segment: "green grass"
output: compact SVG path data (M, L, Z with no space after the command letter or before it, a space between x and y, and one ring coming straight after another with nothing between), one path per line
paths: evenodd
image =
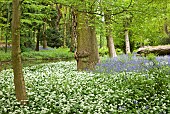
M170 113L170 75L163 72L169 72L170 68L168 67L164 67L161 69L152 70L144 73L126 72L111 74L103 74L88 72L76 72L76 62L57 62L59 63L43 64L24 68L24 73L29 103L27 106L20 106L18 102L15 99L14 87L12 70L8 70L0 72L0 108L0 113L5 114L13 114L17 113L30 114L74 114L72 113L79 114L108 114L146 114L166 114Z
M74 54L70 52L69 53L69 48L57 48L59 49L49 50L43 50L36 52L38 51L23 52L22 54L22 58L25 59L52 59L67 58L73 58L74 56Z
M23 60L36 59L50 60L53 59L66 59L73 58L74 56L74 54L70 52L69 53L69 48L57 48L59 49L49 50L41 50L37 52L38 51L33 51L23 52L22 54L22 58ZM6 54L4 51L0 51L0 61L10 61L11 59L11 53L9 50Z
M11 59L11 53L9 52L5 53L4 51L0 51L0 61L10 61Z

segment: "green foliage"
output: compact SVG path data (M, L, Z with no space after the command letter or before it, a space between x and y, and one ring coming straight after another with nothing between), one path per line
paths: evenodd
M24 73L26 84L29 101L29 104L26 106L21 106L15 99L14 87L13 82L13 75L12 70L8 70L0 72L0 108L0 113L42 113L55 113L59 114L88 113L108 113L119 114L117 113L130 114L135 113L148 114L152 113L156 114L161 113L165 114L170 112L170 96L169 98L170 90L170 85L169 87L170 79L170 75L164 73L165 71L169 72L170 68L165 67L161 69L143 73L144 74L132 72L128 73L124 72L120 73L115 73L114 75L104 74L98 74L90 72L76 72L76 62L59 62L57 63L45 64L28 67L24 68Z
M50 59L48 60L57 59L72 58L74 57L73 53L69 52L69 49L68 48L64 48L52 49L51 47L51 50L41 50L37 52L38 51L23 52L22 55L22 59L25 59L23 60L28 59L28 60L31 59L42 59L46 60Z
M56 20L56 12L55 7L52 7L52 3L45 1L40 1L28 0L24 0L21 6L22 11L21 16L21 37L22 41L21 44L21 48L22 52L25 51L27 51L27 48L34 48L35 44L35 37L37 37L37 30L40 29L41 36L42 36L43 30L43 26L45 22L46 26L47 27L51 26L51 22L53 19L51 18L55 18ZM41 41L43 40L41 39L40 39Z
M101 56L108 55L108 48L107 47L103 47L99 49L99 55Z
M148 60L152 61L156 60L156 54L151 53L146 56Z
M5 53L4 50L0 50L0 61L10 61L11 59L11 52L9 52Z
M120 48L116 48L116 52L118 56L119 55L124 54L124 53Z
M21 52L31 51L31 50L35 49L35 43L34 39L26 36L22 36L22 33L21 35L20 44Z
M54 47L58 48L62 46L63 46L63 36L61 31L57 31L57 30L53 28L50 28L46 30L46 35L48 43L47 41L47 43L49 47L53 47L54 49Z
M103 57L103 56L108 55L109 51L108 53L108 48L107 47L103 47L99 49L99 55ZM121 49L117 48L116 47L116 51L117 55L120 55L124 53Z
M29 33L33 33L36 34L36 29L43 25L45 19L46 20L47 28L53 29L55 32L57 14L56 7L56 3L61 4L69 9L70 7L75 9L79 12L86 12L93 15L95 18L95 23L93 23L96 28L98 37L101 33L103 37L106 33L103 15L106 14L111 15L110 25L109 27L113 30L113 34L116 48L124 50L125 46L124 35L124 30L125 28L129 30L130 34L129 34L131 46L132 51L135 50L141 46L148 45L154 45L165 44L170 43L166 35L163 30L163 24L166 22L169 27L170 13L170 4L169 0L165 0L161 2L156 1L158 0L149 1L145 0L141 1L134 1L128 0L124 1L118 0L110 1L112 0L101 0L103 1L87 0L83 1L77 0L69 0L65 1L61 0L41 0L37 1L33 0L23 0L21 7L22 11L21 16L21 31L24 37L21 37L26 41L28 37L33 38ZM0 28L6 28L10 29L10 23L7 24L7 21L11 22L11 0L4 0L0 2ZM60 47L62 44L63 32L57 32L56 35L48 35L49 41L49 45L53 45L52 41L59 42L58 44L55 43L56 47ZM62 17L60 21L60 25L63 25L66 16L66 23L68 23L67 27L67 31L68 36L71 34L69 28L71 21L71 17L70 10L68 10L65 16ZM7 33L9 34L9 30L2 30L2 37ZM63 31L63 26L60 26L60 30ZM8 21L8 8L10 14ZM64 16L64 9L61 9ZM126 23L128 26L124 27ZM51 36L53 38L50 40ZM54 32L52 31L48 33ZM55 37L57 40L55 41Z
M49 48L52 50L40 50L39 52L35 51L33 51L29 48L25 48L24 50L26 51L22 53L22 58L23 60L38 59L48 60L59 59L65 59L74 58L74 54L69 51L69 48L59 48L55 49ZM0 61L10 61L11 59L11 53L10 51L6 53L4 51L0 51L1 55L0 53Z

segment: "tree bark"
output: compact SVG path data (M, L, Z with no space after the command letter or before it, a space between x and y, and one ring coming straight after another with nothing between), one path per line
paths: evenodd
M100 48L104 47L103 46L103 41L101 33L100 35Z
M95 66L99 61L99 56L97 42L95 30L95 28L94 26L90 26L90 23L88 19L88 15L85 13L79 13L77 16L78 23L77 24L77 30L78 34L77 39L77 50L76 55L77 65L77 69L80 70L84 70L88 69L92 70L96 67Z
M59 25L61 17L62 19L62 14L61 10L62 6L61 4L56 4L57 15L56 20L56 30L59 30Z
M8 27L9 29L8 25L9 27L10 17L10 3L7 2L7 7L8 5L7 9L8 7L8 13L7 11L8 14L7 21L6 34L5 45L6 43L5 47L5 51L7 54L8 46L8 38L9 36L7 32L9 31Z
M39 51L40 38L40 26L38 29L37 38L35 51Z
M169 36L167 37L170 38L170 31L168 30L168 26L166 22L164 25L164 29L165 33Z
M44 19L43 32L43 49L47 49L47 43L45 31L46 31L46 19Z
M0 28L0 38L2 42L2 28Z
M111 16L106 14L105 13L105 17L106 31L106 35L107 45L109 52L109 57L112 57L110 58L115 57L117 56L114 44L112 34L111 23L110 19L111 21Z
M106 37L107 41L107 45L109 52L109 57L113 58L111 57L117 57L117 56L114 44L113 40L112 35L107 35Z
M14 77L14 83L15 87L16 99L20 102L22 103L20 104L26 104L27 102L27 97L26 92L25 83L22 71L21 55L20 44L20 5L19 0L13 0L13 7L12 24L12 62Z
M126 50L126 54L127 54L131 53L130 48L129 35L129 31L127 30L125 30L125 40Z
M103 33L103 26L101 26L100 29L100 48L102 48L104 44Z
M64 25L63 29L64 27L64 32L63 43L63 47L66 47L66 43L67 35L67 7L64 7L64 11L63 16L64 19L64 23L63 27Z
M169 55L170 53L170 46L168 45L161 45L159 46L145 46L141 48L139 48L137 52L138 54L142 54L146 55L150 53L153 53L157 55Z
M70 51L73 52L76 50L77 44L76 46L77 36L76 30L77 26L77 22L76 17L77 19L75 11L73 10L75 9L71 9L72 20L72 24L71 27L72 25L71 30L71 44Z

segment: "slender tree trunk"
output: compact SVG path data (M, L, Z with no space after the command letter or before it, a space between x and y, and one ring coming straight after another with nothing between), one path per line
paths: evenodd
M0 27L0 38L2 41L2 29Z
M101 25L100 30L100 48L102 48L104 44L103 37L103 27Z
M29 32L29 37L31 41L29 44L29 47L33 48L32 47L32 42L34 39L33 31L30 29Z
M61 10L62 6L61 4L56 4L57 15L56 20L56 30L59 30L59 25L61 17L62 19L62 14Z
M8 35L7 34L9 33L6 33L5 42L5 53L7 53L7 52L8 48L7 50L8 46ZM7 32L7 31L6 30L6 32Z
M63 43L63 47L66 47L66 43L67 35L67 7L64 7L64 11L63 15L64 21L64 26L63 24L64 28L64 32Z
M88 15L85 13L79 13L77 16L78 20L77 27L78 34L77 39L77 50L76 54L77 64L77 69L79 70L83 70L88 69L93 70L95 66L99 61L99 58L98 49L96 35L94 26L90 26L89 20L88 19Z
M113 58L111 57L117 57L117 56L114 44L112 35L107 35L106 37L107 41L107 45L109 52L109 57Z
M46 19L44 19L45 21L44 20L43 31L43 49L46 49L47 47L47 43L45 31L46 31Z
M112 34L111 23L110 19L111 21L111 16L106 14L105 17L106 31L106 33L107 45L109 52L109 57L112 57L110 58L115 57L117 56L114 44Z
M103 46L103 44L102 35L100 33L100 48L104 47Z
M1 41L4 40L4 35L5 31L4 28L1 28Z
M71 44L70 51L73 52L76 50L77 44L76 46L77 35L76 31L77 25L76 14L73 8L71 12L72 18L72 23L71 27L72 25L71 30Z
M164 26L164 31L168 37L169 39L170 37L170 32L168 28L168 19L167 21L169 12L167 8L168 8L168 0L165 0L163 1L164 5L164 13L165 17L164 21L165 19Z
M170 37L170 31L168 30L168 26L166 22L164 25L164 30L168 37L169 39Z
M27 97L26 92L25 83L22 71L21 57L20 42L20 5L19 0L13 0L13 8L12 25L12 63L14 75L14 83L15 87L16 99L20 102L22 103L20 104L26 104L27 102Z
M5 51L7 54L8 42L8 35L9 37L8 33L9 29L7 28L9 28L10 14L10 6L9 2L7 2L8 10L7 24L6 32L6 36L5 39L6 37L5 42Z
M130 43L129 36L129 32L128 28L132 18L125 18L124 23L124 28L125 42L125 48L126 46L125 51L126 55L127 54L131 53L130 48Z
M35 51L39 51L40 38L40 26L38 29L37 38Z
M125 30L125 38L126 50L126 54L127 54L131 53L130 48L129 33L129 31L127 30Z

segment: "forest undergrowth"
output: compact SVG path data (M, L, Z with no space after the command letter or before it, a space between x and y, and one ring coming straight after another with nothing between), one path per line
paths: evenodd
M65 59L74 58L74 53L70 52L69 48L60 48L54 49L56 48L52 48L49 50L41 50L39 51L29 50L21 53L22 59L23 60L48 60L61 59ZM11 50L7 50L9 51L6 53L4 51L0 50L0 61L11 61Z
M96 66L96 70L92 72L93 71L86 71L80 72L76 71L76 62L73 61L69 62L61 62L44 64L27 67L23 69L26 84L27 92L29 100L29 104L25 106L20 105L16 100L15 97L13 79L13 74L11 69L1 71L0 74L0 113L5 114L41 114L74 114L72 113L81 114L87 114L85 113L94 114L130 114L134 113L139 114L166 114L170 113L170 96L169 98L170 90L170 60L169 56L163 56L157 57L151 56L146 58L142 57L122 55L116 58L108 59L104 60Z

